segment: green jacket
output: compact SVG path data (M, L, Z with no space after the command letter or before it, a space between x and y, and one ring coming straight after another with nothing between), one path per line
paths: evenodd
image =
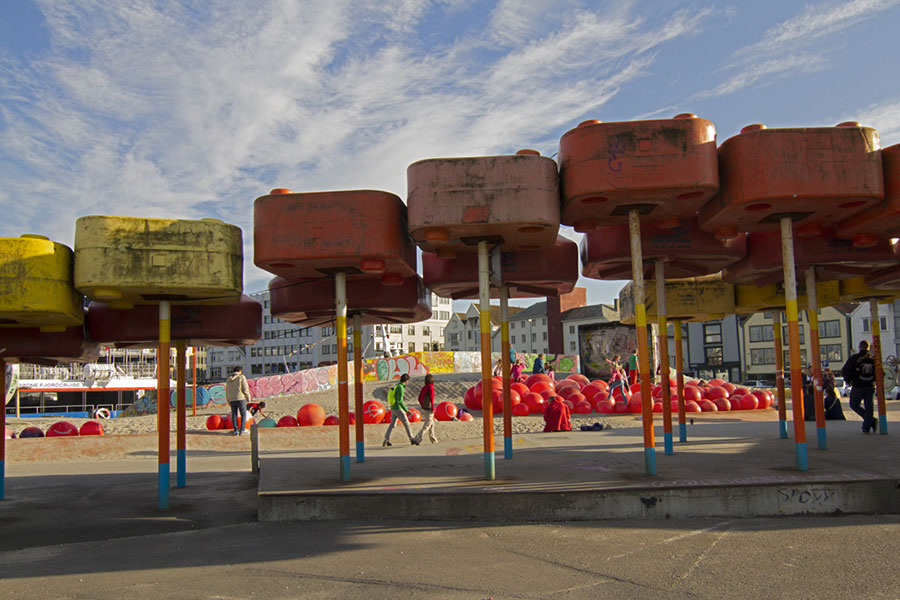
M390 404L391 410L396 410L404 412L408 412L408 410L404 403L403 399L405 388L405 384L398 383L394 389L394 402Z

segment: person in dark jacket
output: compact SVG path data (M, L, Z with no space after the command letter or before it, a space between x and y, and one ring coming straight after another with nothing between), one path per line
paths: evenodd
M535 359L533 363L533 369L532 374L544 374L544 354L540 353Z
M869 343L863 339L859 344L859 352L849 358L842 368L842 374L846 383L851 386L850 401L850 408L863 418L862 431L866 434L877 431L877 420L873 414L874 410L873 401L875 389L875 366L874 359L869 350Z

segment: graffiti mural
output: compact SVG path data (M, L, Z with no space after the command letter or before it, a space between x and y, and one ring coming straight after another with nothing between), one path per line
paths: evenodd
M636 346L636 331L634 327L615 323L606 323L594 325L579 325L578 331L581 353L582 372L591 379L602 378L606 380L609 376L609 368L605 359L612 360L615 355L619 355L623 359L629 355Z

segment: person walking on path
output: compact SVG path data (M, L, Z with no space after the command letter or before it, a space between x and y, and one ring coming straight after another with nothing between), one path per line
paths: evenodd
M544 374L544 354L540 353L534 361L533 365L533 369L532 374Z
M418 400L423 412L423 425L421 429L415 437L418 443L422 442L426 433L428 434L431 443L437 443L437 439L434 432L435 426L434 414L435 393L433 379L433 375L427 374L425 377L424 384L419 394Z
M607 359L610 369L609 390L609 397L613 399L613 392L617 387L621 387L621 392L623 400L627 400L625 377L623 369L620 363L620 356L616 355L612 361Z
M510 365L512 365L516 363L517 357L516 358L517 353L515 349L512 345L510 345L509 352L509 357Z
M409 421L407 415L407 409L403 401L405 385L409 378L409 374L402 374L398 384L388 392L388 401L391 412L390 423L385 434L383 446L392 446L390 439L393 429L398 420L402 422L411 444L415 445L419 445L412 434Z
M636 383L639 372L638 367L638 362L637 351L635 348L627 358L628 370L628 374L629 384L633 384Z
M226 380L225 387L226 400L229 404L231 411L233 430L233 435L242 435L247 419L247 404L250 397L250 392L246 377L242 374L242 367L236 366ZM239 412L241 416L240 421L238 419Z
M873 401L875 389L875 368L874 359L869 351L869 343L863 339L859 344L859 352L851 356L842 367L842 374L846 383L851 386L850 399L850 408L863 418L862 431L865 434L876 432L878 423L873 414L874 410Z

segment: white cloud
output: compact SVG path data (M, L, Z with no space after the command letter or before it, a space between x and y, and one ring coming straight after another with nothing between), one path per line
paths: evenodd
M489 154L531 147L553 155L561 129L575 124L585 112L599 109L649 69L664 43L696 34L710 14L708 10L678 11L651 25L629 12L631 5L605 12L582 10L575 3L545 2L523 10L514 24L509 3L501 3L485 23L477 23L442 46L429 46L428 19L470 9L468 2L409 0L400 3L335 1L302 4L286 0L205 6L166 5L166 10L106 0L68 4L47 1L42 4L53 49L30 63L0 62L0 172L6 183L0 201L25 204L0 226L5 236L35 230L70 243L76 217L87 214L151 215L183 218L218 217L244 228L248 286L257 286L268 276L252 267L252 200L277 185L302 190L374 188L405 195L405 170L412 161L436 156ZM518 44L512 47L500 39L512 33Z
M715 88L698 93L696 97L714 97L728 95L734 93L761 82L767 84L772 83L777 78L782 78L798 72L809 73L825 68L826 62L822 56L814 55L792 55L774 59L766 60L753 64L719 84Z
M884 147L900 143L900 98L896 98L869 106L859 110L856 114L847 116L840 121L855 120L866 126L875 127L879 132L883 148Z

